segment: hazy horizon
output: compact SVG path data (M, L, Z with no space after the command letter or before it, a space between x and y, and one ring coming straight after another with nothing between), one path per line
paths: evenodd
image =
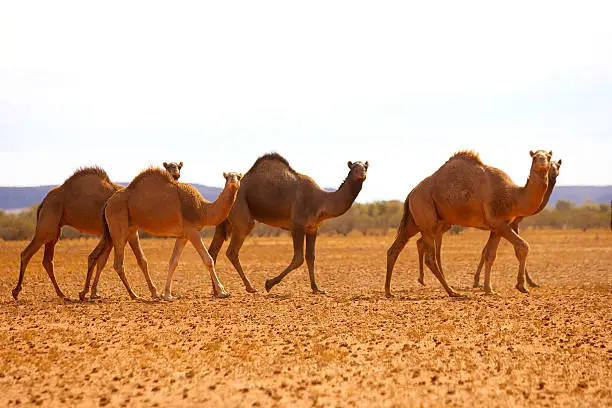
M485 163L506 171L519 186L525 183L531 162L529 150L552 150L555 159L563 158L559 186L612 186L612 42L612 4L603 1L490 3L485 1L408 3L309 2L305 4L274 2L175 3L161 6L143 2L106 2L101 4L33 1L0 4L0 186L60 185L78 166L101 165L115 181L129 182L141 169L167 161L184 161L182 181L210 186L223 186L222 172L248 170L257 157L272 150L284 155L298 172L309 175L322 187L336 188L347 175L347 161L370 161L368 176L358 202L405 198L411 188L442 165L456 150L477 150Z

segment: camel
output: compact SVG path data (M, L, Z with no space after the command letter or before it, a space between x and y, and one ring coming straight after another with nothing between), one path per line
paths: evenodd
M88 167L79 169L61 185L49 191L37 209L37 223L34 237L30 243L21 253L20 273L16 287L12 291L13 298L17 300L22 288L23 279L28 263L38 250L44 245L45 249L42 263L59 297L67 301L69 300L60 289L55 278L53 260L55 246L60 237L61 228L66 225L73 227L83 233L101 236L103 232L103 224L101 216L103 205L110 196L125 187L111 182L106 172L98 167ZM180 165L173 163L164 163L164 165L176 180L180 177L181 161ZM137 251L138 245L138 235L129 237L129 242L139 263L142 263L141 252ZM97 266L100 270L105 266L102 262Z
M440 241L444 230L450 225L459 225L487 230L494 233L486 246L485 263L485 293L493 294L491 283L490 271L501 237L505 238L514 246L519 265L516 288L523 293L528 293L525 283L525 265L530 245L512 229L511 223L517 218L531 215L537 211L541 204L548 187L548 174L551 164L552 152L538 151L529 153L532 159L530 175L525 186L521 187L514 184L508 175L499 169L484 164L476 153L469 151L461 151L455 154L433 174L422 181L409 194L404 204L404 211L396 238L387 253L387 270L385 284L385 294L391 298L390 284L394 265L399 255L411 236L421 232L423 240L426 264L440 282L448 294L453 297L462 296L447 283L440 264L439 255L433 246Z
M561 159L557 161L551 161L551 166L548 174L549 184L540 207L536 211L533 215L537 214L543 210L548 203L551 194L555 186L562 160ZM425 250L423 238L419 238L416 243L417 245L419 264L419 275L418 282L422 285L424 285L424 271L423 264ZM474 288L479 287L479 279L480 273L485 262L486 246L482 252L480 262L474 277ZM525 273L527 284L531 287L536 287L540 286L534 282L530 276L527 267ZM512 222L512 227L517 234L519 234L518 224L522 221L524 217L518 217ZM436 241L436 256L438 261L441 262L440 257L440 248L442 244L442 236L440 239ZM443 234L447 232L452 226L448 223L443 230Z
M348 162L349 174L336 192L329 192L320 188L313 179L295 171L283 157L275 152L259 157L244 176L235 204L226 220L217 225L214 236L209 248L210 255L215 260L225 240L232 236L226 255L241 277L247 292L251 293L256 292L244 272L239 259L239 252L245 240L257 221L289 231L292 235L294 254L291 263L275 278L266 280L265 287L268 292L290 272L301 266L304 261L304 237L306 241L306 260L309 272L310 285L313 293L325 293L315 282L314 266L315 258L315 245L318 228L324 220L340 216L348 210L361 190L369 164L360 162Z
M79 297L83 300L88 292L93 269L92 265L100 259L106 260L113 246L115 253L114 267L132 300L140 299L132 290L125 275L123 263L125 245L129 237L137 234L138 229L154 235L177 237L168 269L168 276L162 298L172 299L171 287L172 277L186 243L190 241L209 270L213 285L213 289L215 297L227 297L231 295L226 291L216 275L213 261L202 242L200 232L204 226L219 224L226 218L235 200L242 176L238 173L223 173L226 180L224 189L213 203L207 202L192 185L177 182L169 173L159 168L150 168L140 173L124 190L116 192L107 202L104 209L104 236L90 256L90 263L84 288ZM96 293L100 270L98 270L92 288L92 294Z
M166 163L168 162L163 162L163 166L171 175L177 181L180 177L180 172L183 166L183 162L182 161L178 163L174 162Z

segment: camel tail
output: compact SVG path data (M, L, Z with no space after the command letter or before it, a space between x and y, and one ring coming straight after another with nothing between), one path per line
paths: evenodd
M41 212L44 201L40 203L37 208L36 214L36 218L37 222L39 221L40 213Z
M398 227L397 234L399 236L401 232L402 232L407 228L410 215L409 200L407 197L404 203L404 208L402 217L400 223Z
M105 211L107 204L106 202L102 209L101 213L103 225L103 234L102 238L100 242L92 252L89 257L90 263L89 267L91 268L93 267L93 263L97 262L98 257L101 255L107 243L111 243L112 240L109 228L108 223L105 216Z

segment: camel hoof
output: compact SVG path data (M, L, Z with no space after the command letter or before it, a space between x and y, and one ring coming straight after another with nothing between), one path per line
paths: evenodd
M449 296L455 298L463 298L467 297L467 296L461 293L454 291L450 292L449 291Z
M136 296L131 297L131 300L139 302L145 302L145 299L141 297L134 295Z
M529 290L523 285L517 284L516 287L516 289L523 293L529 293Z
M473 288L478 289L476 288L480 288L482 287L478 282L474 282L473 287Z
M176 299L176 297L171 294L167 294L165 293L160 296L159 297L158 299L166 301L172 301Z
M323 295L327 293L326 291L318 288L313 288L315 289L312 289L313 294L323 294Z
M385 296L388 298L394 298L394 295L389 291L385 293Z
M97 294L92 293L90 296L90 300L92 301L102 298Z
M499 296L499 294L493 290L489 289L490 290L485 290L484 294L488 296Z
M422 286L426 286L425 285L424 279L420 277L419 279L418 277L418 281Z
M265 288L268 293L269 293L272 288L275 284L272 279L268 279L267 281L266 279Z
M224 291L220 293L216 293L213 295L217 298L224 299L222 298L227 298L231 296L231 292L226 292Z
M16 302L18 299L18 297L21 290L20 288L16 288L12 290L12 296Z
M79 292L79 300L82 301L86 301L86 296L87 292Z
M248 293L257 293L258 291L258 290L252 287L247 287L246 290Z
M529 284L528 285L533 288L537 288L541 287L540 285L532 281L527 283Z

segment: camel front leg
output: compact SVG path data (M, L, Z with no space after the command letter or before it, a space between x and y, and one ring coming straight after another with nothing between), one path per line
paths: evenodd
M529 244L523 239L506 223L500 222L495 227L495 231L512 244L515 250L515 254L519 262L519 272L518 272L516 288L523 293L528 293L529 291L525 286L525 271L526 261L529 250Z
M168 273L165 287L164 292L162 296L163 299L170 300L174 298L171 292L171 289L173 274L177 266L178 266L180 257L185 246L187 242L187 238L182 237L176 239L174 248L168 267Z
M304 240L305 232L303 227L297 227L292 230L292 232L294 251L293 259L288 267L276 277L271 279L266 280L265 286L267 293L276 285L289 273L294 270L298 268L303 264L304 260Z
M220 281L216 273L213 260L204 246L198 230L194 229L187 233L187 238L192 244L200 256L205 265L209 271L213 286L213 292L215 297L221 298L225 298L230 296L231 294L226 291Z
M527 268L525 264L525 275L527 283L530 287L539 287L539 285L534 281L532 279L529 274L528 268ZM519 235L519 225L520 224L516 223L512 225L512 227L516 234Z
M313 233L306 234L306 261L309 272L309 277L312 291L316 294L325 294L326 292L318 287L315 281L314 265L315 261L315 246L317 235L317 230Z

